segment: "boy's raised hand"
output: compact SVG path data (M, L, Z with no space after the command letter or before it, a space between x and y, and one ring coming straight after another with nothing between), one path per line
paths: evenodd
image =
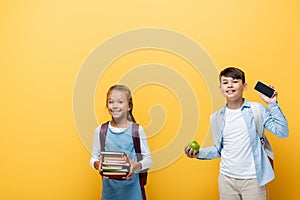
M278 93L275 89L273 96L270 98L260 93L260 96L262 100L268 104L271 104L277 102L278 94ZM274 89L274 86L270 85L268 86Z

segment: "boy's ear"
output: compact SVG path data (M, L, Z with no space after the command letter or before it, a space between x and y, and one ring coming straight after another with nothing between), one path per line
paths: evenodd
M246 91L248 88L248 84L246 83L242 84L245 85L243 87L244 89L242 90Z

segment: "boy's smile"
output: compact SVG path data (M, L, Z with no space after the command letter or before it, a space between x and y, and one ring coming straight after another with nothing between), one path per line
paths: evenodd
M225 91L226 93L231 94L235 92L237 90L231 89L229 89Z
M231 77L227 77L223 76L222 75L220 85L220 89L227 101L236 101L241 100L243 95L243 91L246 90L246 84L243 84L241 79L235 79Z

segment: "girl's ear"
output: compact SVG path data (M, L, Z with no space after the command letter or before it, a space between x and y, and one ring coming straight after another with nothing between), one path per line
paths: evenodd
M129 104L128 106L128 110L129 112L132 108L132 105Z

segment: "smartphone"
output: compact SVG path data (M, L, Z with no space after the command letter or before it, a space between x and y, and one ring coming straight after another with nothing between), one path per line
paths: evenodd
M271 98L273 97L275 91L274 89L259 81L258 81L255 86L254 89L268 97Z

